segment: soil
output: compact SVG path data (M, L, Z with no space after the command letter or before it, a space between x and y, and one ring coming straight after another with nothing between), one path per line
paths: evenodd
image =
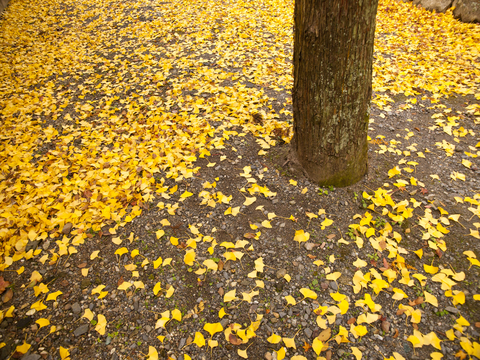
M192 166L197 169L192 177L177 181L164 171L154 174L154 189L179 187L175 193L155 191L154 198L141 204L143 213L121 228L113 222L100 229L86 229L89 238L70 256L61 256L55 264L23 259L4 272L3 277L12 284L13 297L4 303L3 310L15 306L14 316L5 318L0 325L0 360L22 357L15 349L25 340L31 347L21 359L59 359L59 347L68 348L72 359L143 359L153 345L161 359L235 359L240 358L238 351L247 349L249 359L275 359L284 342L273 344L266 340L274 333L285 338L295 337L296 348L286 348L288 359L300 354L308 359L318 358L310 346L323 330L317 324L318 307L337 305L330 294L345 294L350 308L343 314L339 314L328 324L332 339L321 355L329 359L351 359L352 345L362 351L364 359L382 359L397 352L407 359L428 359L433 351L440 351L446 359L453 359L462 348L458 339L463 336L477 342L479 338L480 307L472 296L480 293L480 267L471 265L464 252L472 251L480 258L479 238L469 235L480 227L478 215L473 215L480 199L480 118L468 106L480 102L473 96L452 96L436 102L430 92L421 91L414 97L398 98L387 108L372 107L369 131L369 169L363 180L347 188L320 188L310 182L288 161L289 145L284 137L273 137L277 146L261 146L262 131L272 120L249 118L244 124L208 119L211 127L230 131L223 145L210 149L211 155L197 160ZM425 275L428 280L426 285L400 283L402 264L385 248L376 250L368 237L354 226L371 214L376 234L389 226L401 237L398 247L410 273ZM205 323L220 323L224 329L233 324L258 327L247 344L238 345L238 337L226 339L223 330L213 336L219 345L211 349L193 344L196 332L202 333L208 342ZM246 87L270 97L253 109L268 114L268 104L274 107L284 124L291 124L291 94L284 88L279 91L258 83L244 82ZM380 306L378 320L366 325L368 332L363 336L347 335L348 343L333 340L342 327L351 329L352 320L371 310L355 304L367 294ZM465 293L466 303L454 306L441 283L432 280L423 265L431 265L466 275L453 289ZM436 224L446 211L449 215L460 214L458 222L450 219L444 225L449 231L440 239L445 241L446 251L434 249L424 237L423 219L430 211ZM120 54L133 61L138 44L129 41L120 24L111 19L102 25L108 30L112 25L123 37L123 48L110 47L95 70L103 80L111 59ZM357 271L382 273L388 268L393 269L398 277L377 294L368 286L355 293L352 279ZM387 214L395 210L390 206L377 206L368 198L383 188L396 204L414 198L418 204L410 217L397 222ZM38 271L51 292L63 292L44 310L31 313L31 305L35 300L30 279L33 271ZM408 339L416 328L424 335L433 331L442 341L440 350L428 345L414 349ZM73 102L99 104L107 95L100 93L85 94L73 90L72 99L61 114L77 115ZM177 63L157 95L170 96L180 76L187 77L190 73ZM76 89L90 78L91 70L78 76L65 76L54 84ZM127 18L134 3L144 6L138 21L146 22L155 10L145 1L126 1L122 8ZM62 133L72 123L43 114L37 116L45 130L51 125ZM54 250L64 234L57 237L28 242L27 249ZM462 315L469 323L455 341L449 341L446 334ZM83 316L88 309L107 318L106 332L102 336L96 329L97 315L92 322ZM415 325L406 313L398 312L399 302L421 312L421 321ZM181 311L182 321L171 320L163 327L156 328L157 322L167 310L171 319L174 308ZM37 155L42 156L59 147L55 140L35 148ZM151 86L138 82L118 101L131 99L133 94ZM436 120L457 116L451 135ZM214 261L219 270L195 274L209 258ZM49 327L40 328L36 321L46 317L57 331L47 336ZM164 39L158 44L152 39L153 46L182 49L181 45ZM398 302L392 299L393 288L401 288L409 297ZM425 297L425 291L435 296L439 306L414 300ZM293 241L299 229L311 234L306 243ZM208 205L208 197L220 193L233 198L222 202L217 196L213 207ZM185 254L193 248L196 254L194 265L185 264ZM93 112L86 120L94 125L107 121ZM100 284L108 293L103 299L92 293ZM301 288L315 291L316 299L303 298ZM233 289L240 300L226 302L224 296ZM124 282L142 282L123 291L117 288ZM254 179L263 192L249 193L253 183L247 179ZM237 83L231 77L221 84L224 89ZM120 76L121 71L112 67L109 79ZM173 104L170 112L182 112L182 104ZM402 173L390 177L388 172L398 166ZM296 298L297 305L288 305L285 296ZM260 258L264 261L263 273L255 267ZM451 178L455 172L465 174L465 180ZM444 141L455 146L447 151L441 147ZM254 204L244 205L246 198L255 196ZM237 207L239 211L235 216L224 212ZM337 280L328 280L336 271L342 274ZM136 118L129 113L124 119L136 123ZM124 255L114 254L121 247L128 249ZM95 24L95 18L88 18L83 25ZM15 272L21 265L27 269L21 275ZM365 260L366 266L360 269L357 259ZM241 73L241 69L230 66L231 73ZM83 148L80 135L74 147ZM76 16L81 16L66 4L66 9ZM155 296L154 286L161 283L161 289ZM332 225L322 226L325 219L333 220ZM160 257L164 263L158 267L153 264ZM194 52L186 46L185 58ZM149 116L147 110L139 109L137 113ZM145 69L138 65L139 79ZM181 198L186 190L194 196ZM413 253L423 249L423 258ZM259 291L250 301L247 295ZM363 247L354 243L363 238ZM467 168L461 160L472 163ZM202 204L202 191L207 200ZM218 316L222 308L226 316Z

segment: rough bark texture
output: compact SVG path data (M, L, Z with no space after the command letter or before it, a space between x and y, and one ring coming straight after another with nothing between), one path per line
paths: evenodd
M320 185L348 186L360 180L367 171L367 133L371 93L373 47L378 0L295 0L294 68L294 84L293 95L294 127L293 152L309 178Z

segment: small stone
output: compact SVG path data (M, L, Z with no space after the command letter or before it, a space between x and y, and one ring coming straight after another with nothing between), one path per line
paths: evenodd
M89 279L83 279L81 282L80 287L82 290L88 288L90 286L91 282Z
M182 338L179 343L178 349L181 350L184 346L186 342L186 338Z
M307 251L311 251L316 245L316 244L308 242L307 241L304 245L304 247L305 247Z
M338 286L336 282L335 281L331 281L330 284L329 284L332 289L332 290L336 291L338 290Z
M80 326L74 331L74 335L77 337L82 335L89 331L89 326L88 324L84 324Z
M391 325L390 322L389 322L385 320L386 321L382 321L381 326L382 330L387 334L389 333L390 325Z
M345 351L341 349L340 348L337 352L338 356L341 357L345 354Z
M272 354L270 352L266 352L264 356L266 360L272 360Z
M38 354L29 354L24 356L20 359L23 360L38 360L42 357Z
M311 338L311 337L313 333L311 329L307 327L307 328L304 329L304 331L305 335L309 338Z
M62 230L62 232L63 234L68 235L72 229L73 225L73 224L69 222L65 224Z
M327 281L323 281L322 283L321 281L321 285L320 283L322 289L324 290L328 289L329 285L329 282Z
M459 310L457 308L450 306L448 306L444 309L447 311L451 313L455 314L459 313Z
M277 279L281 279L282 278L287 274L287 270L285 269L279 269L276 273L276 275Z
M77 302L72 305L72 310L74 314L79 314L81 311L81 307L79 303Z

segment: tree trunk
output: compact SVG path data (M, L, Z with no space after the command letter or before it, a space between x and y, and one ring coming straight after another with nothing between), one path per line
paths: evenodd
M293 105L294 123L294 137L291 145L295 156L309 177L320 186L331 185L339 187L350 185L360 180L367 171L367 135L371 95L373 47L378 0L295 0L294 69Z

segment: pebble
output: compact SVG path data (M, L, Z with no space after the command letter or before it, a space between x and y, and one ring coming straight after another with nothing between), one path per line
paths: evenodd
M74 314L79 314L81 311L81 307L79 303L77 302L72 305L72 310Z
M447 311L451 313L455 314L459 313L459 310L457 308L450 306L448 306L444 309Z
M270 352L266 352L264 356L266 360L272 360L272 354Z
M74 331L74 335L77 337L82 335L89 331L89 326L88 324L84 324L80 326Z
M24 356L20 359L23 360L38 360L42 357L38 354L29 354Z
M338 286L336 282L335 281L331 281L330 284L329 284L332 289L332 290L336 291L338 290Z
M285 269L279 269L276 273L276 275L277 279L281 279L282 278L287 274L287 270Z
M311 337L313 333L311 329L307 327L307 328L304 329L304 331L305 335L309 338L311 338Z

